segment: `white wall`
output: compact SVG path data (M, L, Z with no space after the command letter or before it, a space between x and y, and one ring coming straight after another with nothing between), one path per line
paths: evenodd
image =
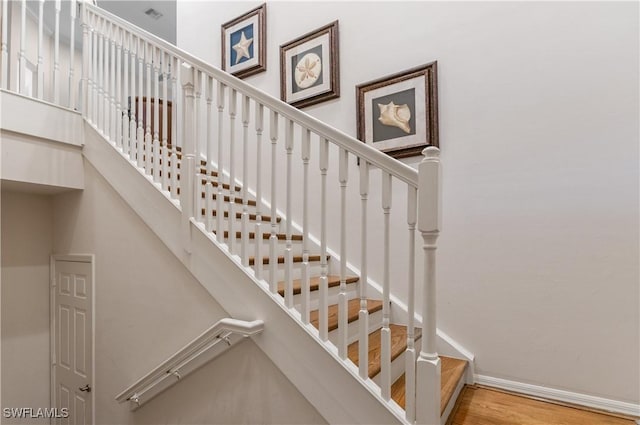
M218 320L228 315L97 172L94 168L85 161L85 190L80 193L65 193L54 197L54 245L56 253L94 253L96 260L96 306L95 310L96 330L96 419L99 424L191 423L325 423L323 419L251 340L242 343L134 413L130 413L126 404L120 405L114 400L115 396Z
M267 71L246 80L279 98L279 45L339 18L342 98L306 109L311 114L355 136L355 85L437 59L439 78L440 137L444 167L444 226L439 250L438 326L477 355L477 373L636 403L640 401L640 325L638 251L638 3L464 2L268 3ZM220 25L259 4L255 2L182 2L178 2L178 46L218 66L220 62ZM359 207L355 195L349 228L354 230L353 239L359 239ZM399 215L393 229L394 238L405 238L404 216ZM350 180L352 193L357 193L357 167L352 162ZM394 205L404 205L404 189L394 190ZM359 250L351 246L348 259L358 266ZM328 235L336 248L337 232L335 224ZM381 236L372 233L371 247L380 246ZM371 276L380 276L380 267L372 261ZM395 269L402 268L403 258L394 258ZM294 209L294 218L300 222L300 208ZM338 207L329 212L336 218Z
M21 407L44 408L50 406L49 337L49 260L53 245L52 200L47 196L5 191L1 195L2 244L1 273L1 307L2 407L17 408ZM3 423L27 423L31 420L3 419Z

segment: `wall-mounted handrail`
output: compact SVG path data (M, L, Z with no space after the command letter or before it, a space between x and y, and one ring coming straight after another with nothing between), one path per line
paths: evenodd
M262 332L264 325L262 320L244 321L228 318L224 318L219 321L143 377L116 396L116 400L121 403L129 401L131 410L135 410L145 403L189 374L212 360L232 346L246 338Z
M293 121L323 137L331 141L335 144L414 187L418 187L418 172L413 168L396 160L376 149L286 103L279 100L257 88L229 74L164 40L134 25L123 19L89 3L83 3L88 10L116 24L137 37L142 37L149 43L168 52L193 66L207 72L229 88L235 90L248 96L263 105L278 110L278 114L285 118Z

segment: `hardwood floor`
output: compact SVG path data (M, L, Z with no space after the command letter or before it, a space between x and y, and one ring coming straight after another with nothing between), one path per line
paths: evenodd
M468 386L463 389L456 407L446 425L636 425L635 421L631 419L599 413L537 400L483 387Z

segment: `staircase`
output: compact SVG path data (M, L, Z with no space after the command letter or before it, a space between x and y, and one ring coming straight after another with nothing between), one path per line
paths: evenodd
M286 322L265 321L265 330L255 341L328 421L369 423L375 421L426 424L445 423L463 385L473 377L465 353L436 330L436 243L440 229L440 150L428 146L417 170L400 162L113 15L85 1L81 5L82 36L82 89L78 96L84 119L86 145L84 155L232 316L244 302ZM76 106L72 62L69 68L68 107ZM317 363L303 365L302 357L314 354ZM8 62L7 48L3 42L3 67ZM21 78L25 56L20 49ZM161 102L173 108L152 108ZM2 89L9 88L3 71ZM299 359L299 364L288 364L288 359Z

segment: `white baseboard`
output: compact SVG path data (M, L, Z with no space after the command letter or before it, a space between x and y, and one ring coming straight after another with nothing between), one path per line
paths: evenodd
M475 383L541 398L569 403L610 412L620 413L625 415L640 416L640 404L624 402L557 389L530 384L482 375L474 375Z

